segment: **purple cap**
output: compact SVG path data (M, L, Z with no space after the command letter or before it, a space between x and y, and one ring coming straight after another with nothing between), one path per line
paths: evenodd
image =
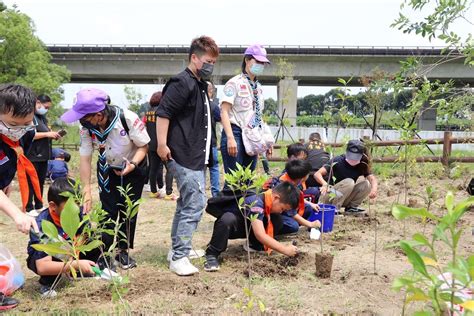
M267 53L265 48L258 44L255 44L250 46L246 49L244 54L253 56L257 61L266 63L270 63L270 62L267 58Z
M76 95L76 99L75 103L72 108L66 112L61 116L61 120L67 123L71 123L79 120L88 114L100 112L104 109L107 102L108 96L104 91L98 89L92 88L87 88L79 91Z

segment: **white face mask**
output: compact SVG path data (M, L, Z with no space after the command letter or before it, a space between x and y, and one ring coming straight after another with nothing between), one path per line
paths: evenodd
M13 141L19 141L27 132L35 129L34 125L29 126L13 127L8 127L4 122L0 121L0 134L4 135L8 138Z
M39 115L45 115L48 111L48 109L47 109L43 106L40 107L40 108L36 110L36 113Z

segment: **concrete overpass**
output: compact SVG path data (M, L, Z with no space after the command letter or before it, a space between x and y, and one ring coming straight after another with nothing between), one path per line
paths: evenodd
M259 78L263 84L278 85L280 108L285 107L291 122L296 118L296 98L298 85L313 86L340 86L337 79L354 77L349 85L360 86L359 78L369 75L376 69L389 73L396 73L400 67L400 61L410 57L420 58L427 64L446 59L440 47L355 47L333 46L270 46L266 48L273 65L265 69L264 75ZM124 83L163 83L170 77L184 69L188 62L188 46L142 45L138 46L122 45L48 45L47 48L53 58L53 62L67 67L72 73L71 82ZM440 81L454 80L458 86L474 85L474 69L464 65L464 60L460 55L457 59L444 63L426 73L427 78ZM213 82L221 84L239 72L245 46L228 46L220 46L221 54L214 70ZM279 58L284 58L294 66L290 79L281 80L278 63Z

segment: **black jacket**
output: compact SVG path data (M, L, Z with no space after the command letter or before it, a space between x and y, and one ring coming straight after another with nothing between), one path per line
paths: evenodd
M167 145L170 149L172 158L179 164L186 168L194 170L203 170L205 167L205 158L207 135L208 123L208 116L212 113L207 113L207 109L205 101L207 96L207 83L202 80L198 80L187 67L185 70L169 80L163 90L163 95L158 108L156 112L158 117L166 118L170 120L167 138ZM209 163L212 163L212 156L210 148L208 148L209 158Z
M32 162L46 162L51 159L52 155L52 142L50 138L45 137L40 139L34 140L30 150L27 155L27 158ZM39 115L35 114L34 120L37 125L36 132L49 132L50 130L48 126L48 122L45 115Z

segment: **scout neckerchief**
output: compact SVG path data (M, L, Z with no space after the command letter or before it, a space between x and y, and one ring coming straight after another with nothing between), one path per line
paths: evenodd
M4 135L1 136L2 141L15 151L17 158L17 169L18 179L20 191L22 202L22 210L25 211L28 200L29 195L29 191L28 178L29 176L34 192L35 196L40 200L42 200L42 194L41 194L38 176L36 170L34 166L28 159L24 154L23 148L20 145L19 141L13 141Z
M90 132L95 135L98 141L99 145L98 168L98 172L99 192L103 192L101 191L104 190L108 193L110 193L109 182L109 176L108 174L109 166L106 159L106 140L109 134L114 127L118 120L120 116L120 109L116 109L115 116L106 129L102 133L96 129L90 129Z
M258 92L258 80L252 81L248 75L248 74L244 73L244 76L247 78L248 82L252 89L254 102L255 112L254 120L253 121L251 125L252 128L257 127L261 127L261 123L262 119L261 116L261 111Z
M298 211L298 215L303 216L305 208L304 192L302 191L306 189L306 187L305 182L303 182L299 184L296 184L304 189L302 190L299 190L299 198ZM296 185L295 182L294 184L294 180L291 179L286 172L284 174L280 176L279 180L282 182L288 182Z
M266 234L272 238L274 237L274 233L273 226L270 215L272 206L272 191L271 189L264 192L264 214L267 218L267 227L265 228ZM272 251L271 247L270 249L267 245L264 245L264 250L270 255Z

